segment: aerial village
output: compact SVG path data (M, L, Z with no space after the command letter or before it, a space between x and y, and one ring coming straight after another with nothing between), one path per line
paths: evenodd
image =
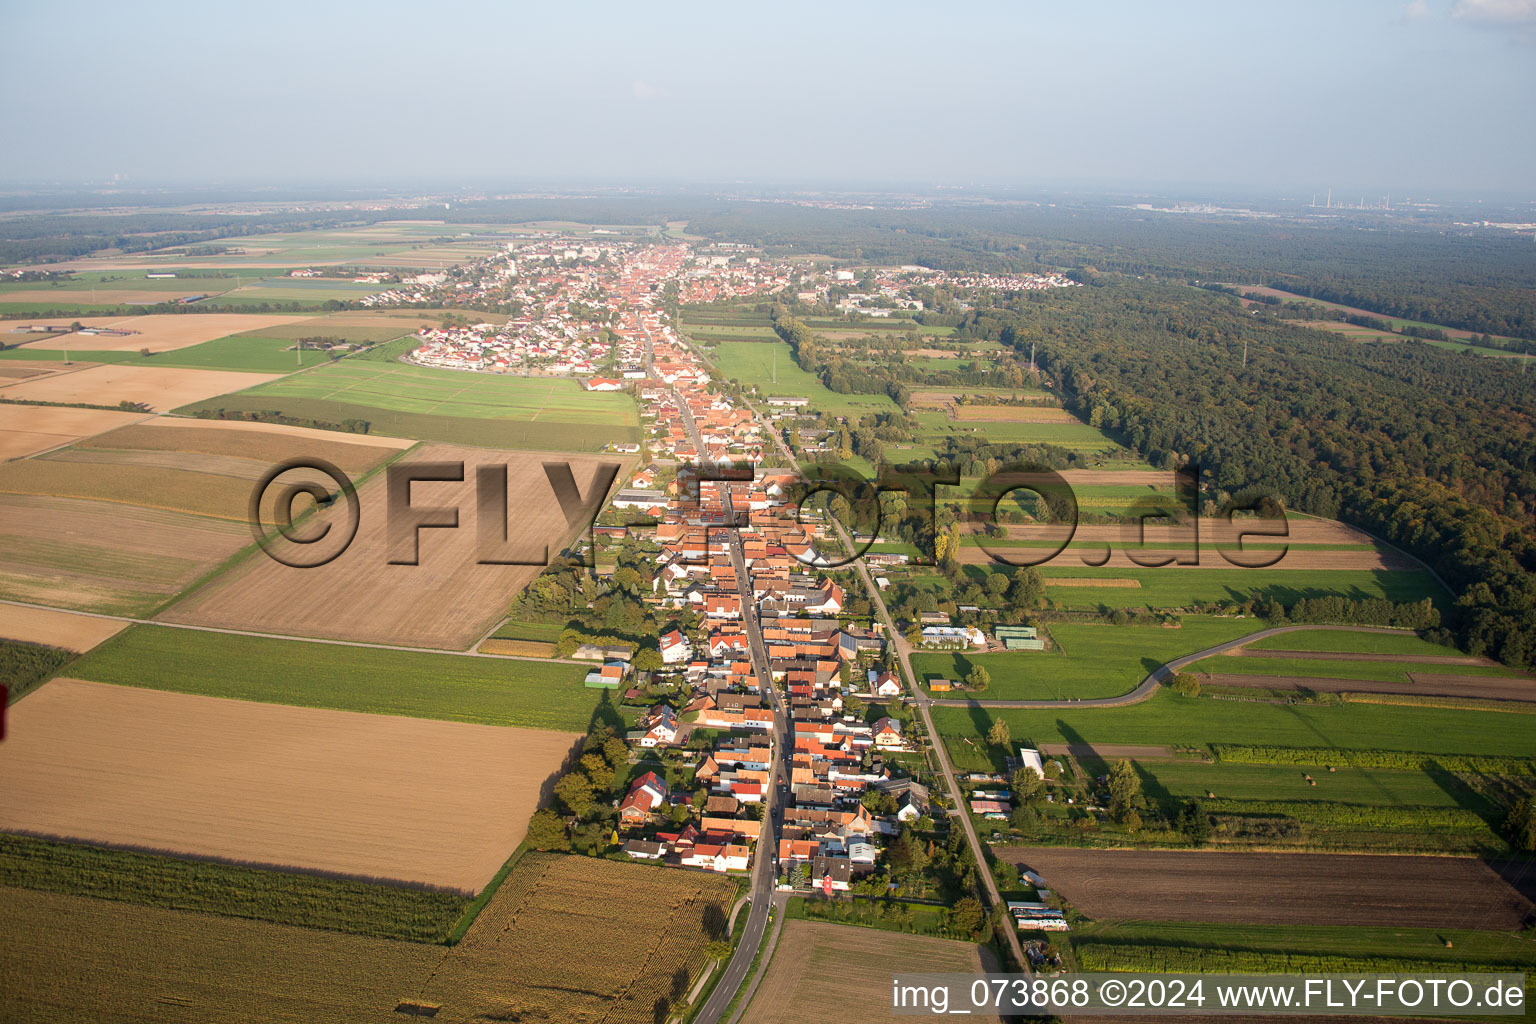
M664 314L666 299L684 303L772 294L789 286L860 311L921 306L907 296L913 282L942 283L951 276L915 266L863 277L867 292L851 292L852 271L827 271L813 277L725 245L701 253L685 245L575 244L560 239L495 253L440 284L435 303L448 291L515 302L521 310L504 323L424 330L412 360L463 370L577 377L588 391L632 391L647 429L646 455L593 527L598 547L643 533L652 558L652 607L692 626L664 628L643 672L633 646L581 643L570 656L593 663L586 684L607 689L630 711L625 739L641 768L618 801L612 855L684 869L744 873L765 856L780 888L830 897L891 887L881 861L910 825L929 832L951 812L941 793L930 793L927 754L900 677L891 670L890 638L860 600L862 615L852 615L845 586L860 588L852 573L822 555L837 544L827 524L813 511L800 514L784 499L798 478L769 418L711 383L710 369ZM1005 819L1011 809L1004 777L973 778L969 811L982 818ZM945 620L922 623L923 643L941 647L986 644L985 636ZM1062 913L1041 902L1008 907L1022 928L1065 930ZM998 287L1051 287L1032 277L988 281ZM1038 753L1020 750L1022 764L1045 773ZM641 445L614 444L613 451L638 452Z

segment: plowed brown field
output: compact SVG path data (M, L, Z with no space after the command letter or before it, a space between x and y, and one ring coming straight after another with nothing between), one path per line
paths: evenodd
M57 678L11 707L7 739L0 746L0 774L7 780L0 806L0 829L273 866L430 884L472 893L484 887L518 844L546 779L557 771L579 737L573 734L256 703Z
M1469 858L1054 849L1013 847L999 851L1008 861L1040 872L1049 886L1091 918L1272 924L1369 924L1382 927L1457 928L1508 930L1518 929L1536 913L1530 896L1536 891L1536 874L1521 871L1527 865L1492 863Z
M547 544L552 557L576 531L568 525L541 467L546 453L504 452L433 445L412 454L410 461L465 461L464 482L414 484L411 492L414 506L459 506L458 529L421 529L418 565L390 564L386 534L386 479L380 473L359 489L360 523L356 538L341 556L319 568L292 568L264 555L254 556L167 611L162 617L169 621L291 634L439 648L468 649L503 614L511 599L541 571L541 565L478 564L475 472L478 465L507 465L509 474L510 536L516 541ZM613 458L572 456L572 471L583 495L587 494L597 464Z

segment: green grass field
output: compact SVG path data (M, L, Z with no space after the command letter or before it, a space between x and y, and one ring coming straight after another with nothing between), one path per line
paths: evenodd
M271 703L509 726L580 732L586 729L597 699L594 691L581 686L586 666L387 650L254 637L157 626L133 626L70 665L70 675L87 680Z
M1044 700L1111 697L1132 691L1151 671L1166 661L1254 632L1265 624L1256 620L1190 616L1178 630L1149 626L1115 626L1107 624L1054 624L1048 629L1058 648L1052 650L980 654L957 652L917 654L912 659L913 669L923 681L934 676L956 680L963 679L975 664L987 667L992 683L982 699Z
M1500 677L1522 677L1521 671L1499 666L1471 666L1428 663L1244 657L1235 655L1219 655L1201 660L1190 667L1189 671L1257 677L1301 677L1388 681L1408 683L1407 674L1453 674L1461 676Z
M1213 791L1220 800L1327 801L1365 805L1454 807L1474 805L1486 809L1487 804L1464 786L1445 782L1424 771L1346 767L1330 772L1311 772L1318 783L1314 788L1306 780L1309 769L1293 765L1254 765L1222 762L1208 763L1182 760L1147 760L1138 763L1145 791L1150 797L1175 799L1204 798Z
M995 717L1008 721L1015 744L1079 743L1193 746L1221 743L1455 753L1466 752L1529 756L1536 751L1536 717L1493 712L1369 704L1293 705L1181 697L1164 688L1148 701L1119 708L1009 709L937 708L933 713L936 727L948 740L958 768L980 769L994 766L981 741Z
M815 375L800 368L795 362L789 346L781 341L759 342L724 342L715 347L711 357L721 375L758 388L766 396L806 396L814 410L855 419L873 412L897 412L896 404L886 395L842 395L827 389Z
M374 433L481 446L557 450L598 450L609 442L639 440L638 415L632 398L624 393L586 393L575 380L564 378L535 378L441 370L367 359L348 359L234 394L202 401L176 411L194 415L220 409L243 412L273 411L297 418L336 422L351 418L368 420Z
M1423 599L1448 600L1448 596L1427 571L1349 570L1158 568L1100 568L1048 565L1039 570L1047 582L1047 595L1060 608L1175 608L1226 601L1240 602L1263 596L1290 605L1303 598L1335 595L1357 599L1379 598L1401 603ZM1058 577L1136 579L1140 587L1049 587L1049 580Z
M1257 650L1281 650L1317 652L1390 654L1432 657L1447 656L1465 656L1465 652L1446 646L1434 644L1412 633L1368 633L1323 629L1294 631L1262 639L1248 646Z

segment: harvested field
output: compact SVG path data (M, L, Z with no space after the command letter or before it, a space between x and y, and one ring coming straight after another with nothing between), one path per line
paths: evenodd
M1199 673L1208 685L1281 691L1344 692L1395 694L1521 701L1536 701L1536 679L1518 677L1409 673L1406 680L1256 675L1225 673Z
M0 609L0 638L29 642L80 652L87 651L124 629L129 623L118 620L85 615L59 610L7 605Z
M5 387L4 396L8 399L115 406L124 401L142 403L158 412L276 380L279 375L229 371L163 368L146 366L98 365L76 372L25 381Z
M33 361L17 361L8 362L0 365L0 378L7 378L19 380L48 374L59 371L59 364L53 362Z
M487 884L520 841L546 780L557 771L579 739L578 735L247 702L57 678L14 705L0 759L8 785L0 809L0 829L235 862L425 884L471 893Z
M479 653L548 659L554 657L555 645L547 642L496 638L485 640L478 648Z
M413 440L374 434L359 434L331 431L273 423L203 419L168 416L156 419L151 426L159 428L193 431L235 432L282 435L327 442L404 450L418 442ZM203 445L219 445L209 434L195 441L188 439L159 437L155 444L143 443L153 436L147 433L135 435L135 442L132 447L166 447L170 444L178 445L177 450L186 450L218 452ZM197 446L183 449L179 446L190 443Z
M96 434L143 420L146 414L100 410L0 404L0 461L19 458L66 444L82 437Z
M1014 847L998 851L1011 863L1027 866L1044 876L1049 886L1091 918L1281 924L1363 921L1386 927L1459 928L1508 931L1521 928L1536 912L1530 897L1536 893L1536 878L1525 865L1483 861L1470 858L1051 849Z
M1051 577L1044 580L1046 587L1069 588L1091 588L1138 589L1142 586L1139 580L1123 578L1070 577Z
M828 1018L828 1007L838 1006L858 1020L889 1014L892 972L981 974L999 969L991 950L973 943L822 922L786 920L767 972L743 1017L744 1024L820 1024ZM998 1021L998 1017L970 1015L967 1020Z
M268 424L173 419L164 417L96 436L62 455L77 459L92 458L128 464L180 466L203 473L223 473L249 480L258 479L277 462L296 457L323 458L350 474L361 474L412 445L414 441ZM240 504L227 511L240 516L245 515L244 495Z
M0 598L121 615L145 615L252 541L244 522L206 518L181 512L119 503L39 495L0 495Z
M412 454L411 462L464 461L464 482L414 484L412 502L417 506L456 506L462 508L458 529L425 529L420 532L418 565L390 564L386 532L386 478L381 473L359 489L360 523L356 538L338 558L319 568L292 568L266 556L253 557L177 604L161 617L168 621L290 634L439 648L466 649L488 631L518 592L541 571L542 565L481 564L475 510L476 466L507 466L514 540L540 548L522 556L542 560L544 544L553 556L576 531L566 521L541 467L544 455L431 445ZM578 456L569 459L580 493L588 495L598 463L620 461L612 457ZM339 520L346 510L340 507L322 517Z
M963 422L1011 422L1034 423L1073 423L1079 421L1073 414L1063 408L1040 406L1024 406L980 405L965 404L956 406L954 410L955 418Z
M713 873L667 870L582 857L528 854L521 859L459 945L451 951L414 998L443 1008L434 1019L448 1022L510 1021L585 1024L646 1024L667 1019L667 1009L674 1001L674 975L695 976L703 964L705 946L725 920L737 883Z
M78 321L87 326L105 326L137 332L127 336L75 335L52 336L29 344L26 348L42 350L73 349L97 351L137 351L147 347L153 352L174 351L233 334L244 333L312 318L306 315L207 314L161 314L124 318L85 318ZM67 319L45 322L69 324L76 320Z

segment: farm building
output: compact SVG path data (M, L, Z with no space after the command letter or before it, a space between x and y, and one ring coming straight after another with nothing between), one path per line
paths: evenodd
M1021 626L997 626L994 631L997 640L1008 650L1044 650L1044 640L1038 637L1038 632L1035 627Z
M1029 748L1019 748L1019 760L1021 768L1029 768L1042 778L1044 777L1042 758L1038 750Z

